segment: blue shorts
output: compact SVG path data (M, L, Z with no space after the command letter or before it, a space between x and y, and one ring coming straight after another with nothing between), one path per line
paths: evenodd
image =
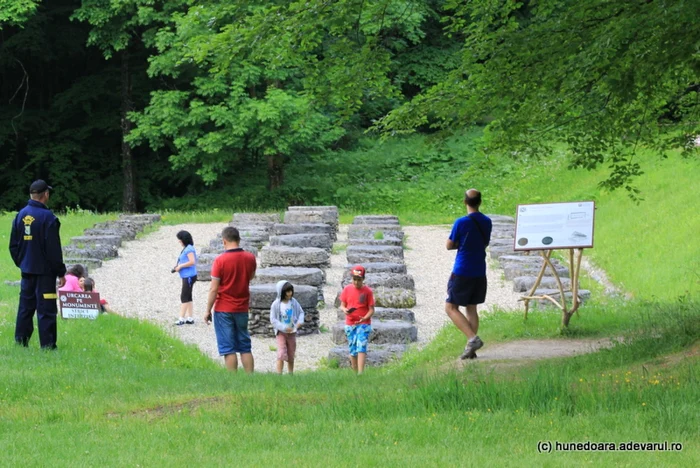
M446 302L460 306L481 304L485 302L487 289L487 277L465 277L452 273L448 281Z
M359 325L345 325L345 333L348 340L349 352L351 356L357 356L358 353L367 353L367 349L370 335L372 328L370 324L361 324Z
M237 313L219 312L214 311L213 318L218 347L219 355L224 356L229 354L242 353L240 354L251 353L251 341L248 329L248 322L249 314L246 312Z

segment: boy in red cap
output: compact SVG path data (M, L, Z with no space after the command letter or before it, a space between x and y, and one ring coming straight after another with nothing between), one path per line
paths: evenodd
M364 285L365 269L361 264L351 268L352 283L345 287L340 295L341 309L345 314L345 331L348 341L351 364L353 370L358 374L362 374L364 370L366 359L367 348L371 331L371 318L375 311L374 307L375 303L373 293L370 287Z

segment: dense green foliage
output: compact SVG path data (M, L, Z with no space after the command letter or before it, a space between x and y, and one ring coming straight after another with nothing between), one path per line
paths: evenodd
M570 0L507 1L411 0L210 1L203 3L156 0L60 0L49 2L4 0L0 22L0 119L8 124L0 127L0 208L15 209L23 202L28 181L42 176L61 189L53 199L58 207L86 207L102 211L162 206L163 199L199 196L253 178L266 198L286 203L313 203L314 195L298 188L285 174L292 166L304 166L322 180L325 167L319 155L332 161L352 153L362 132L374 127L390 139L404 131L460 133L472 124L487 125L483 140L460 163L459 168L493 154L509 154L518 162L537 156L547 160L556 149L567 148L571 167L593 168L604 162L611 171L600 178L606 188L624 187L636 198L638 188L630 181L645 170L639 163L639 150L653 149L659 154L697 155L693 141L700 132L698 94L700 67L696 53L700 38L697 1L581 2ZM434 154L448 160L444 141L435 138Z
M608 161L611 171L603 185L612 188L624 186L633 196L636 190L629 182L643 171L636 158L640 148L653 147L663 154L670 149L680 149L697 157L698 147L693 142L700 131L700 61L697 52L700 42L700 3L694 0L682 1L539 0L529 1L451 0L445 3L450 12L448 30L466 36L459 64L446 79L392 113L377 125L387 132L408 131L426 125L446 129L460 129L469 124L488 120L486 145L489 151L510 151L516 159L528 154L547 157L556 145L563 142L572 153L571 166L591 168Z

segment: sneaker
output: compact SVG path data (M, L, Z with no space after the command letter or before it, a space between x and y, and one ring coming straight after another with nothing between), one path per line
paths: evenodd
M464 360L465 359L472 359L476 358L476 351L482 347L483 347L483 342L478 336L472 341L468 342L462 354L460 355L460 359Z
M187 317L185 323L189 325L193 325L195 322L193 317Z
M174 325L179 326L184 325L186 322L182 319L180 319L174 323L176 324Z

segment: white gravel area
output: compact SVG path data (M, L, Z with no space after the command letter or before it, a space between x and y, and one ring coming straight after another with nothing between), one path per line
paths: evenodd
M124 243L120 249L118 258L105 262L103 266L90 274L95 280L97 289L116 311L125 316L153 322L184 342L195 345L206 355L223 364L223 359L218 356L213 326L202 323L209 283L205 282L196 283L194 289L194 325L175 326L180 305L179 297L181 284L178 274L170 274L181 249L175 234L180 230L188 230L192 235L198 252L226 226L222 223L210 224L186 224L174 226L164 226L138 240ZM409 273L413 276L416 284L417 304L414 309L418 331L419 346L426 345L449 320L444 311L447 280L456 254L445 249L445 242L449 234L450 226L407 226L403 228L407 236L405 258ZM298 337L295 371L314 370L334 345L329 331L337 320L336 312L333 302L339 290L346 261L345 250L331 256L331 268L326 270L327 279L324 294L327 306L320 311L321 325L328 331L318 334ZM510 282L503 282L501 271L489 262L487 303L479 310L486 311L495 305L504 310L523 308ZM252 337L256 372L273 372L276 366L275 339ZM342 243L346 240L347 226L341 226L337 242Z

